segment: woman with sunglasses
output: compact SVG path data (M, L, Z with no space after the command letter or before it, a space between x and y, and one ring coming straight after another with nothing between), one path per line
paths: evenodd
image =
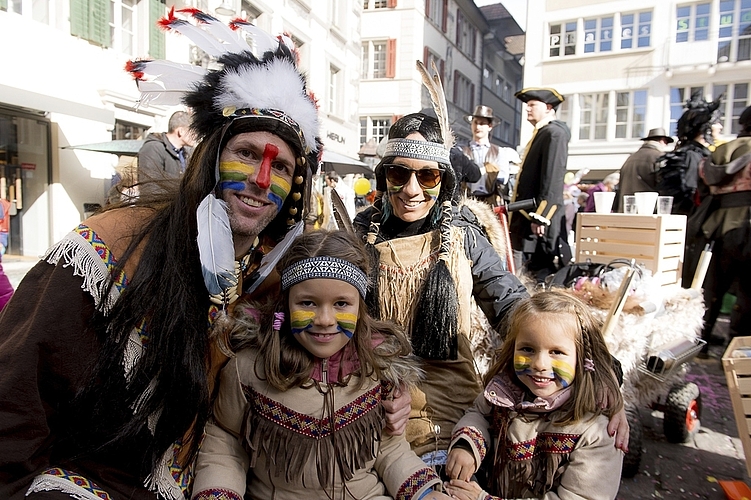
M514 275L506 270L504 261L489 240L487 233L490 228L500 237L504 235L497 220L487 207L475 201L472 211L455 197L456 180L437 120L422 113L413 113L400 119L391 127L384 157L376 168L378 194L375 203L356 216L355 226L364 238L377 264L371 277L373 281L367 300L373 316L395 322L404 327L410 336L414 351L424 362L425 376L418 389L411 393L412 407L406 435L414 450L430 465L444 465L452 428L481 390L470 342L470 316L472 295L495 329L518 299L527 296L526 289ZM496 339L488 345L500 345L500 339Z

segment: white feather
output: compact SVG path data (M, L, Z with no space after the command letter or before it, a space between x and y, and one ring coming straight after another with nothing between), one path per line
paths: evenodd
M201 202L197 210L198 234L197 239L203 276L208 292L213 295L221 293L229 287L237 285L237 279L235 275L235 260L233 238L225 202L216 198L213 194L209 194Z
M279 41L263 30L247 22L237 22L235 25L250 36L255 46L255 50L253 52L256 57L260 58L268 51L273 51L277 48Z
M214 104L217 109L221 110L229 106L234 106L238 109L248 108L273 109L284 111L288 115L300 126L307 146L315 150L315 137L319 135L319 126L317 108L312 104L309 96L305 94L303 78L292 63L285 59L275 59L263 66L244 67L237 71L229 71L222 78L222 89Z
M196 26L187 21L178 19L169 24L169 28L175 30L188 38L202 50L211 56L217 58L226 53L226 49L222 41L218 39L210 33L198 26Z
M181 64L160 60L158 61L139 61L137 70L144 74L136 82L141 95L140 104L145 105L153 104L168 105L179 105L185 93L193 89L194 85L202 79L207 71L202 67L186 64Z
M249 50L247 43L239 36L237 32L233 31L230 27L219 20L207 14L201 12L192 16L201 21L198 26L203 29L222 42L225 51L235 53Z

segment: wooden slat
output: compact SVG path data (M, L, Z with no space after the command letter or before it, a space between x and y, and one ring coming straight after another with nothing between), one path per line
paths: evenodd
M741 395L751 395L751 378L739 378L738 381L738 388L740 392Z

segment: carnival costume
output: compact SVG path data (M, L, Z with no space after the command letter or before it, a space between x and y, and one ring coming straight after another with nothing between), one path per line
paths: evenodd
M451 134L447 124L440 127L444 144L389 137L383 161L376 167L377 190L382 193L386 191L385 165L400 157L436 161L442 170L440 192L434 206L424 219L407 223L392 214L387 195L356 216L355 225L378 262L368 300L372 316L393 321L404 328L412 343L415 354L422 358L425 377L412 392L412 410L407 427L407 438L418 455L446 450L452 428L482 389L470 344L470 320L472 295L495 328L518 299L527 295L525 287L508 271L496 248L488 240L487 235L474 212L454 199L456 179L449 161ZM440 122L446 111L435 109ZM417 112L417 119L432 119ZM451 397L446 394L446 387L451 387Z
M146 236L136 252L130 243L143 227L154 227L154 218L166 212L130 207L95 216L51 248L40 262L29 272L1 318L0 363L3 367L0 389L0 497L18 499L40 492L78 499L183 499L190 491L193 464L185 462L186 450L194 450L208 415L214 377L225 360L209 326L228 311L240 295L254 291L274 265L261 260L292 228L301 231L305 193L321 153L316 104L296 66L291 40L274 38L243 21L233 21L234 30L196 9L181 10L197 24L174 16L174 9L159 24L187 36L216 61L209 69L166 61L132 61L126 67L136 78L142 93L141 104L185 104L193 108L193 131L199 141L196 157L214 154L210 169L204 168L199 158L191 162L181 183L180 209L195 214L193 224L169 229L184 234L187 250L183 252L185 271L179 291L196 302L181 304L188 312L173 318L144 310L142 318L119 315L124 296L131 296L141 260L164 262L177 257L165 248L150 247ZM268 224L248 253L236 260L226 207L219 198L219 156L231 136L257 129L278 135L289 145L297 159L292 183L285 198L280 198L278 216ZM159 360L159 346L193 346L208 366L184 387L169 384L180 376L182 359ZM103 386L106 397L80 403L82 389ZM131 335L111 336L112 329L132 326ZM253 37L254 54L240 33ZM108 368L91 375L92 365ZM131 257L122 267L117 259ZM184 331L198 332L190 339ZM157 387L163 399L155 397Z
M514 498L543 498L547 500L572 497L594 500L615 499L619 487L623 454L614 445L614 438L607 433L608 417L587 414L579 421L563 425L556 424L556 414L570 402L568 389L564 389L549 398L536 398L531 402L523 390L503 373L494 377L472 407L454 428L451 447L459 446L471 452L477 465L489 454L493 454L493 477L488 480L490 494L485 499ZM498 443L499 429L505 429L505 443Z

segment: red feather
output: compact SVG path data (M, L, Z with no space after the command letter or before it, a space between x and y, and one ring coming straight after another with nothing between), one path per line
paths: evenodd
M239 28L239 24L245 24L249 23L245 20L241 18L235 18L229 22L229 27L234 31L235 31Z
M181 21L175 17L174 13L175 9L173 6L167 16L158 20L157 22L158 26L165 30L172 30L171 24L177 21Z
M131 73L133 77L137 80L142 80L144 75L143 70L144 65L143 63L148 61L138 60L140 61L127 61L125 67L125 71Z

